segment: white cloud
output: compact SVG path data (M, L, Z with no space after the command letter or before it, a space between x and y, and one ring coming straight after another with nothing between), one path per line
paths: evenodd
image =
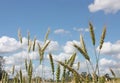
M114 43L108 42L104 42L103 46L101 50L101 53L107 55L116 55L120 54L120 42L118 41ZM99 46L97 49L98 51Z
M51 41L48 47L47 48L48 53L49 52L53 52L58 50L59 46L58 42L56 41Z
M0 53L11 52L16 50L20 48L20 44L16 39L5 36L4 36L0 38Z
M74 43L80 46L80 42L78 41L72 40L74 41L67 41L64 47L63 48L65 53L71 53L76 52L76 50L73 45L73 43Z
M73 29L74 31L83 32L89 32L89 28L78 28L74 27Z
M63 51L62 51L58 54L52 54L54 60L63 61L66 59L70 58L73 53L77 51L75 47L74 49L73 43L74 43L80 46L80 42L78 41L72 40L74 41L67 41L65 45L63 47ZM49 56L47 55L48 60L49 58Z
M66 34L71 33L69 31L62 29L58 29L53 32L56 34Z
M35 60L39 58L37 57L39 57L37 52L32 52L28 54L28 52L26 51L23 51L19 52L9 56L4 56L6 66L7 65L17 65L25 62L23 61L26 59L30 59Z
M5 60L5 64L4 68L10 75L11 70L13 65L15 65L16 72L17 70L18 72L21 68L22 70L26 75L24 61L27 57L28 60L29 58L33 60L34 62L34 60L38 60L39 62L39 55L37 51L39 50L37 50L38 48L36 44L36 49L33 53L32 50L29 54L28 52L27 39L28 38L23 37L23 42L22 44L14 38L9 37L5 36L4 36L0 38L0 53L4 53L3 52L7 54L4 56L3 56ZM51 41L51 42L48 47L47 46L46 52L53 52L58 50L59 46L58 42L56 41ZM39 42L42 47L43 45L43 41L36 40L36 42ZM36 70L35 68L34 73ZM47 66L46 70L48 68ZM37 63L32 63L35 64Z
M115 13L119 11L120 9L120 0L94 0L94 3L90 4L88 7L91 13L92 12L96 12L97 11L102 10L106 13Z
M113 66L115 66L113 67L118 66L116 61L107 59L106 58L102 58L99 63L100 63L100 66L108 67L108 68Z
M99 63L101 64L99 66L101 75L103 75L107 73L111 74L110 70L108 69L111 68L112 68L112 71L113 69L117 77L118 76L119 78L119 73L118 73L120 69L119 67L120 63L120 61L117 61L113 59L101 58L103 59L100 59Z

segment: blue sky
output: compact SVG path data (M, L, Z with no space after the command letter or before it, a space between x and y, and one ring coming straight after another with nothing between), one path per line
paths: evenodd
M89 11L88 6L94 1L90 0L86 0L88 1L82 0L56 0L48 1L50 0L43 0L31 1L33 0L26 1L20 0L22 1L10 0L12 1L3 0L0 3L0 26L0 36L6 35L11 36L16 38L17 36L17 31L19 27L22 31L22 34L25 35L28 30L30 31L32 35L36 35L41 38L42 36L40 35L44 35L48 27L50 27L52 32L55 30L61 28L70 31L72 35L78 35L73 32L73 28L75 27L80 28L87 28L88 26L88 22L91 20L96 28L96 32L100 32L101 31L103 26L106 25L108 29L109 36L107 38L108 40L113 41L117 40L118 39L116 35L119 35L119 28L118 28L120 24L119 23L120 14L118 10L118 12L114 14L112 13L108 13L106 14L102 11L98 11L93 13ZM53 40L54 39L58 39L59 37L54 36ZM78 36L70 38L69 39L74 39ZM65 37L64 39L65 40L69 38ZM51 36L55 35L51 33ZM111 39L111 36L115 36L113 37Z
M27 31L30 31L32 38L36 36L38 40L43 41L44 37L45 34L48 28L49 27L51 31L50 34L49 39L54 41L52 46L56 46L55 48L61 47L57 51L59 58L60 56L61 58L62 52L64 56L67 48L64 46L69 46L69 43L74 40L79 42L79 36L81 31L84 36L87 46L90 54L92 54L91 47L91 42L88 30L88 24L90 20L94 25L97 42L96 48L98 47L100 36L104 25L108 26L107 27L107 33L105 41L105 47L104 45L103 55L110 55L110 57L108 56L102 56L101 61L105 62L105 64L101 63L105 69L106 64L109 64L114 62L116 67L119 64L116 64L115 60L119 60L120 59L120 52L118 50L120 47L120 36L119 38L120 32L120 28L119 30L120 22L119 24L120 18L120 1L116 0L116 2L113 0L109 1L109 0L106 1L106 4L104 0L93 0L41 0L34 0L36 1L30 0L19 0L21 1L15 0L1 0L0 3L0 38L2 42L0 42L1 44L0 50L7 47L7 45L2 47L2 44L10 39L8 43L13 42L10 38L14 38L16 40L12 40L14 41L17 48L11 48L10 51L8 48L9 54L8 52L4 50L0 51L0 55L3 55L3 51L5 56L6 55L7 59L11 60L11 58L7 55L11 54L13 56L18 56L20 52L16 55L17 51L18 52L18 48L20 48L19 44L17 44L18 41L17 32L20 27L22 34L23 37L26 37L27 33ZM8 47L13 45L12 44L8 44ZM115 54L119 59L116 59ZM24 54L25 50L21 52ZM115 47L116 49L112 48ZM57 54L54 55L57 56ZM68 56L67 53L66 56ZM114 58L114 59L111 58L115 57Z

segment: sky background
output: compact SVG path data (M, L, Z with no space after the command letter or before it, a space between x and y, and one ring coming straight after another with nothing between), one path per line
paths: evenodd
M11 65L16 65L16 70L20 69L20 68L24 69L24 64L22 66L21 63L24 63L24 59L27 57L27 41L26 36L27 38L27 32L29 31L33 40L34 36L35 36L42 45L44 38L45 33L49 27L51 31L48 39L52 40L49 47L48 47L45 55L47 60L48 53L52 51L54 59L61 60L62 62L65 58L69 58L70 56L75 50L71 45L72 42L79 44L79 39L80 33L82 33L85 41L88 52L91 57L93 54L92 45L89 33L88 27L89 21L91 21L94 27L95 32L96 36L96 50L99 45L99 42L103 27L106 26L107 28L107 34L106 36L104 45L101 53L100 64L101 68L100 68L103 73L109 72L109 68L113 68L115 72L119 73L120 57L120 36L119 38L120 32L120 28L119 30L120 25L119 20L120 22L120 1L118 0L64 0L34 0L36 1L30 0L19 0L21 1L13 0L1 0L0 3L0 54L2 57L3 55L6 60L6 64L5 69L8 70L11 68ZM39 56L38 57L37 49L36 51L29 54L33 60L34 64L35 72L41 72L40 69L41 69L41 65L38 66L38 64L37 60ZM85 61L84 59L79 52L77 57L76 62L79 61L81 62L81 67L80 72L85 71L86 67L85 65L84 67ZM19 28L20 29L23 37L23 43L22 46L18 40L17 32ZM45 67L45 69L51 71L50 67L47 63ZM74 67L76 67L76 63L75 62ZM94 63L94 59L92 56L93 61ZM51 72L45 74L47 75ZM48 60L45 62L49 62Z

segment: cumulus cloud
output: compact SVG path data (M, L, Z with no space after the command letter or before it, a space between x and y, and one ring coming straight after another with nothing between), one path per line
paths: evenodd
M99 62L100 66L100 71L101 75L103 75L107 73L111 74L110 70L108 69L111 68L114 70L114 71L117 77L118 76L120 75L116 72L119 72L120 68L119 69L120 61L115 61L117 60L113 59L102 58L102 60L101 58Z
M50 52L52 52L57 51L60 46L59 45L57 41L51 41L48 47L47 46L47 51Z
M53 32L56 34L66 34L71 33L69 31L62 29L58 29Z
M109 67L107 68L114 66L115 67L116 66L117 68L118 65L116 61L114 60L103 58L100 60L100 65L105 67Z
M94 0L94 3L90 4L88 7L91 13L92 12L96 12L97 11L102 10L106 13L115 13L119 11L120 9L120 0Z
M80 46L80 42L78 41L72 40L74 41L67 41L64 47L63 46L64 52L69 54L70 53L76 52L76 50L73 45L73 43L78 44L76 45Z
M73 47L73 43L74 43L80 46L80 42L78 41L72 40L74 41L67 41L65 45L63 47L63 51L62 51L58 54L53 54L52 53L53 57L54 60L63 61L66 59L69 59L74 52L77 52L76 48ZM47 55L48 60L49 58L49 56Z
M116 55L120 54L120 40L118 40L118 41L114 43L108 42L104 42L103 46L101 50L101 53L107 55ZM97 49L98 51L99 46Z
M2 57L5 59L5 65L4 69L10 74L12 70L12 66L15 65L16 72L17 70L18 72L21 68L22 70L26 75L24 61L26 59L32 59L33 61L37 61L35 60L39 61L39 56L37 48L37 44L36 47L36 49L33 53L32 50L29 54L28 52L27 39L28 38L23 37L23 42L22 44L14 38L8 37L9 36L4 36L0 38L0 53L2 56L2 53L6 53L6 55ZM56 41L51 41L51 42L48 47L47 46L46 52L53 52L58 50L59 46L58 42ZM36 40L36 42L39 42L42 47L43 45L43 41ZM34 72L37 71L35 68ZM37 66L36 68L38 69Z
M20 48L20 44L16 39L7 37L8 36L4 36L0 38L0 53L11 52L16 50Z
M120 69L119 67L120 63L119 58L120 60L120 40L119 40L114 43L108 42L104 42L103 46L101 50L101 54L105 57L103 58L101 58L99 62L100 64L100 70L102 74L109 73L110 73L109 70L109 68L112 68L115 72L118 72ZM97 47L97 51L98 49L100 47ZM116 73L117 75L118 76L119 76L118 73ZM107 58L108 57L110 58Z

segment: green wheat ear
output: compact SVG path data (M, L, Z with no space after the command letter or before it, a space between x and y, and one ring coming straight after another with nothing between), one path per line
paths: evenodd
M46 42L41 50L43 53L45 50L48 46L50 42L50 40L47 42Z
M81 69L80 68L80 62L78 62L77 65L77 70Z
M20 74L20 83L24 82L23 81L22 77L23 79L22 75L22 71L21 68L19 74L20 72L19 76Z
M101 49L103 45L106 34L106 25L103 29L100 41L100 44L99 49Z
M80 40L81 46L84 52L85 54L86 52L86 57L88 55L85 43L82 35L80 35Z
M54 64L52 54L50 52L49 56L51 65L52 71L53 77L54 75Z
M30 33L29 31L27 36L28 40L28 47L30 43Z
M48 29L45 36L44 41L45 44L48 39L49 34L50 32L50 28L48 28Z
M28 66L27 59L25 59L25 64L26 72L28 70Z
M57 62L64 67L74 74L76 75L74 76L76 76L80 79L85 80L75 69L62 62L60 61L55 61Z
M34 37L33 46L33 51L35 51L36 39L36 37Z
M72 45L83 55L83 56L86 60L90 61L90 59L88 55L82 48L75 44Z
M89 29L92 41L93 45L95 45L95 37L94 30L93 26L91 22L89 22Z
M21 31L22 30L18 29L18 37L21 44L22 42L22 36Z
M56 76L56 82L58 83L60 78L60 65L58 63L57 67Z
M72 67L76 57L76 53L73 53L69 60L68 59L67 64L71 67Z
M110 67L109 69L110 71L113 76L116 77L116 75L112 69Z
M38 44L38 51L40 60L40 64L41 64L43 59L44 54L44 50L43 52L42 49L39 43Z
M13 65L12 71L12 75L14 75L15 67L15 65Z

